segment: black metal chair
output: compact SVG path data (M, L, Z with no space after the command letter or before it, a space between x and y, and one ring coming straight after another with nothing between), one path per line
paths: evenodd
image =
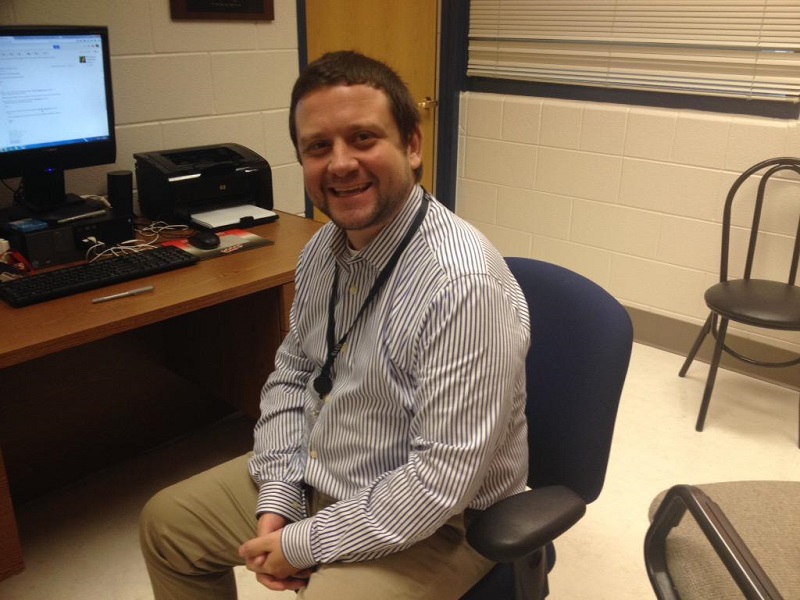
M720 281L705 292L705 300L710 312L678 375L683 378L709 332L716 339L701 405L696 424L696 431L702 431L709 405L721 357L723 351L744 362L765 367L789 367L800 363L800 356L784 361L771 361L754 359L734 350L725 343L729 321L767 329L800 331L800 287L795 286L800 250L800 224L799 220L786 282L754 278L753 272L767 184L774 175L788 170L800 175L800 159L784 157L765 160L749 168L736 179L726 198L723 215ZM745 195L737 193L748 178L761 175L756 195L742 277L731 279L729 275L729 260L731 241L733 201ZM800 446L800 419L798 425L798 443ZM800 193L796 197L800 206Z
M650 509L651 523L645 538L644 555L648 576L658 600L717 600L731 598L744 598L748 600L780 600L799 597L800 583L800 512L797 507L800 496L800 481L735 481L693 485L678 485L659 495L653 502Z
M603 486L618 405L628 367L632 344L632 326L628 314L618 301L593 282L563 267L531 259L509 258L507 262L525 294L531 315L532 343L527 359L527 405L529 457L528 491L503 500L482 513L469 527L467 537L474 548L499 564L463 598L467 600L506 598L538 600L547 596L547 574L553 563L552 541L583 517L587 504L597 498Z

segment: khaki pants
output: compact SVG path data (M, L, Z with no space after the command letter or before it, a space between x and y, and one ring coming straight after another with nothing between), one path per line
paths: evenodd
M236 587L232 568L244 562L238 554L239 546L256 535L255 509L257 492L247 470L248 456L242 456L165 489L154 496L143 509L140 521L141 546L154 591L155 600L236 600ZM463 515L457 515L431 537L406 550L373 560L354 563L336 563L320 566L296 598L304 600L371 600L380 599L439 600L460 598L494 566L470 547L465 540ZM312 512L321 509L326 501L317 496L312 503Z

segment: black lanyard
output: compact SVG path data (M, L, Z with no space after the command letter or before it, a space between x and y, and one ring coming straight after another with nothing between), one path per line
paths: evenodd
M350 326L341 338L336 343L335 330L335 310L338 294L339 272L337 265L334 261L334 277L329 302L327 332L328 355L320 373L313 381L314 390L318 393L321 399L332 390L333 382L331 376L331 370L334 362L351 331L378 294L390 276L403 252L420 226L426 214L429 202L429 194L425 192L421 205L409 229L383 269L379 273L362 306Z

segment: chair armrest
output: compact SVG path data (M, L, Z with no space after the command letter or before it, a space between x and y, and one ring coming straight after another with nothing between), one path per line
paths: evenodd
M478 515L470 524L467 530L467 539L471 546L488 559L498 562L512 562L529 555L541 548L569 529L573 525L585 514L586 505L582 498L565 486L551 486L523 492L501 500Z
M688 485L676 485L669 490L657 510L645 538L645 559L648 575L659 600L679 600L666 564L666 539L672 529L678 525L687 510L692 516L747 600L783 600L783 598L720 507L699 488Z

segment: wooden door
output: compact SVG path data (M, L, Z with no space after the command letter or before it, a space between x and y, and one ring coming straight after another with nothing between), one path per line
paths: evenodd
M330 50L356 50L387 63L401 76L419 103L427 102L429 107L421 107L423 138L423 186L435 193L435 175L436 89L438 0L305 0L306 14L307 51L309 63Z

